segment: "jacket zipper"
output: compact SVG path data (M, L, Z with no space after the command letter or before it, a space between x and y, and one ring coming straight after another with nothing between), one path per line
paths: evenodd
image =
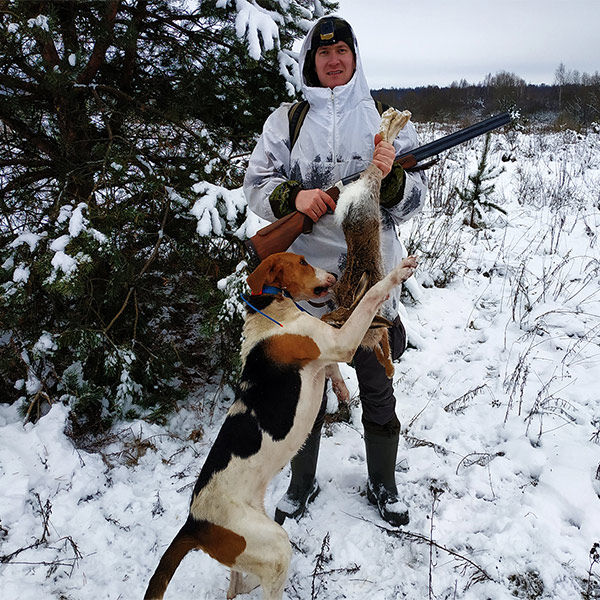
M332 158L334 174L334 178L337 180L337 156L336 133L336 120L337 122L336 113L336 106L334 90L332 88L331 92L332 112Z

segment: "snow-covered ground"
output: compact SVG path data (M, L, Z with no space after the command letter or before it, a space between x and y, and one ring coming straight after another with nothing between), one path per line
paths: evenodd
M359 407L354 400L350 422L332 422L322 440L318 477L322 491L300 522L285 522L294 549L285 596L291 599L439 599L498 600L514 598L566 600L600 598L600 564L592 562L590 551L600 539L600 198L600 135L565 133L550 135L500 134L493 137L492 164L504 167L493 197L509 214L490 213L487 228L475 230L463 225L460 214L444 215L440 207L429 207L419 220L401 227L404 240L423 249L424 258L415 279L428 286L453 274L445 287L410 288L419 301L406 297L407 320L413 344L396 367L397 412L403 427L397 467L398 486L411 511L411 523L401 531L388 528L365 497L366 466ZM57 404L37 423L24 426L14 406L0 405L0 593L2 600L140 599L159 558L185 519L193 483L232 397L207 388L162 426L138 422L121 425L108 445L96 453L75 449L64 433L68 409ZM225 599L228 570L200 552L186 556L169 587L166 598ZM482 146L481 140L451 152L432 176L432 197L443 198L474 169ZM275 478L265 499L269 514L286 487L289 471L285 470ZM356 398L356 381L351 367L342 369ZM258 590L246 597L261 598Z

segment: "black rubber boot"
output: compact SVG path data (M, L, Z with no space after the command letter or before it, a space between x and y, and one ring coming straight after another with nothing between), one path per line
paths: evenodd
M274 519L279 525L283 524L286 518L300 519L304 513L308 504L316 498L320 490L315 478L319 449L322 425L322 423L316 424L303 446L291 461L291 480L287 491L277 504Z
M406 525L409 521L409 514L406 505L399 500L395 477L395 467L399 437L400 423L395 416L392 421L383 426L363 420L368 473L367 492L367 497L370 502L377 507L382 518L391 525L397 527Z

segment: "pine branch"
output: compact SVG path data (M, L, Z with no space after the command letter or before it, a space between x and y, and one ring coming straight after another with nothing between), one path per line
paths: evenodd
M77 78L77 83L84 85L90 84L103 64L105 59L106 53L109 48L117 12L120 4L120 0L112 0L108 5L102 21L102 27L104 30L104 35L100 35L96 41L90 57L86 66Z
M185 124L170 117L165 113L151 106L140 101L119 89L112 86L99 84L93 86L94 89L106 92L125 100L130 103L135 105L142 111L146 111L153 114L185 131L199 140L204 139Z
M32 83L21 78L8 75L5 73L0 73L0 86L4 87L7 89L17 89L30 94L34 94L39 92L39 87Z
M54 159L58 159L61 155L61 151L58 145L50 138L38 132L34 132L26 123L14 117L12 111L7 107L0 103L0 120L16 134L20 136L30 144L36 148L41 152Z
M71 3L65 3L56 5L56 12L59 22L60 30L64 48L66 52L77 52L79 48L75 18L76 13L75 6Z
M131 298L132 294L135 294L135 283L142 277L156 257L160 246L164 238L164 230L168 214L169 214L169 203L167 200L160 229L158 233L158 238L155 244L152 252L139 274L135 278L134 282L129 289L126 297L121 307L109 324L104 330L104 333L107 334L114 324L122 314L126 308ZM137 304L136 306L136 317L134 327L134 335L137 328Z
M138 41L144 20L144 16L146 16L147 0L141 0L132 9L133 16L132 21L128 29L128 42L124 54L123 67L120 80L121 88L130 92L138 54Z
M327 532L322 542L320 553L317 556L317 560L316 560L312 575L311 592L311 600L316 600L317 596L317 592L315 584L317 576L322 572L322 565L331 560L327 553L328 553L330 548L329 543L330 536L329 532Z
M41 159L22 157L21 158L5 159L0 159L0 167L11 166L22 166L30 168L35 167L49 166L51 161L46 161Z
M29 184L50 179L56 176L56 171L50 167L40 170L26 171L20 175L11 179L10 183L0 188L0 195L4 197L13 191L18 190Z

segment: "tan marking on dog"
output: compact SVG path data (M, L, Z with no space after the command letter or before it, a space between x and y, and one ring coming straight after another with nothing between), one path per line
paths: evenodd
M312 361L316 360L321 354L319 347L311 337L302 335L292 334L283 334L274 336L267 340L265 350L268 357L276 363L305 365Z
M248 408L243 402L237 401L232 404L232 405L227 412L228 417L229 416L233 416L247 412Z
M237 558L246 548L246 542L245 538L226 528L211 523L207 523L200 536L202 549L213 558L230 568L234 565Z
M284 252L271 255L264 259L261 263L247 278L247 282L253 294L260 294L265 285L275 286L287 291L296 300L306 300L324 296L329 288L335 283L335 276L319 268L313 267L306 262L303 256ZM315 295L314 291L317 287L324 289L319 295Z

